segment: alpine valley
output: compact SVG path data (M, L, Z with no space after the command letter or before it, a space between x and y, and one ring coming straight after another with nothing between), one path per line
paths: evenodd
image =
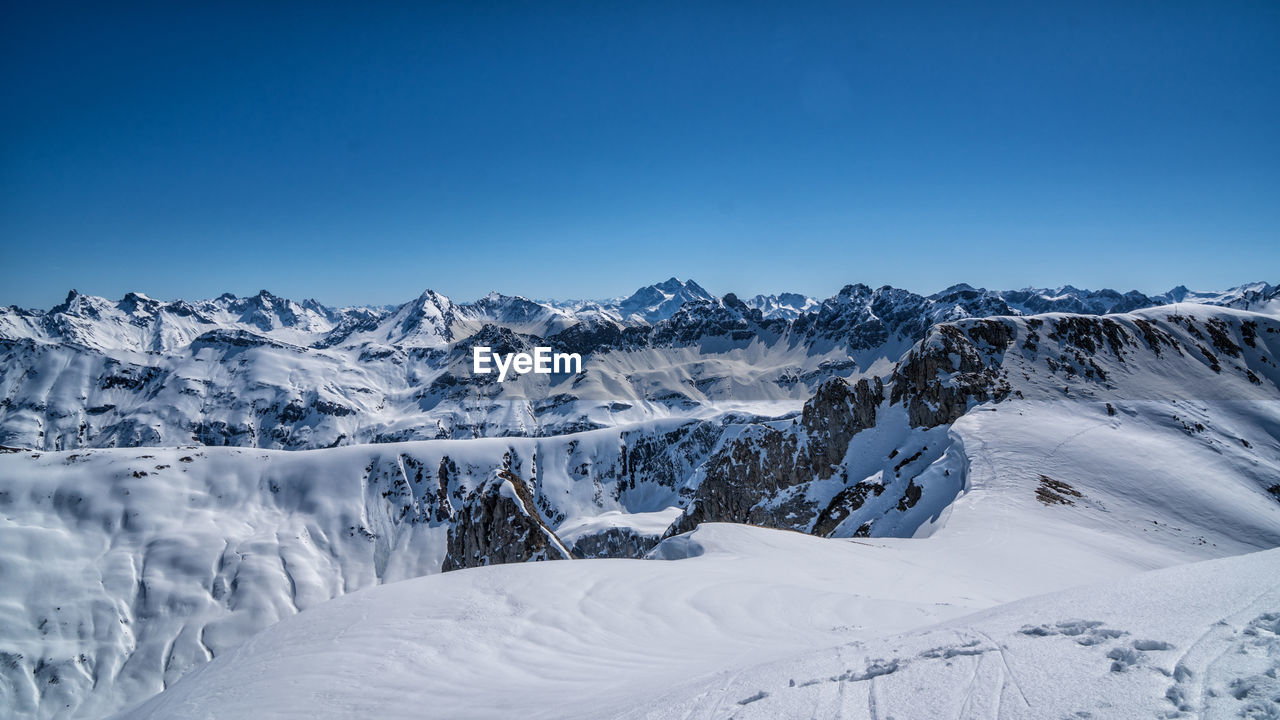
M540 717L1280 717L1280 353L1280 288L1261 282L1220 292L1125 293L1068 288L991 291L960 284L933 295L851 284L824 301L795 294L715 297L694 282L671 279L615 300L554 302L497 294L463 304L431 291L397 307L334 308L270 295L164 302L133 292L117 302L74 292L51 310L0 309L0 718ZM545 347L583 357L580 373L472 375L473 346L506 355Z

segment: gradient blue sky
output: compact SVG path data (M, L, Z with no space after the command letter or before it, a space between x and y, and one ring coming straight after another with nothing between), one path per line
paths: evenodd
M0 303L48 308L71 288L115 298L132 289L163 298L271 291L336 304L401 302L429 287L464 300L494 289L537 297L597 297L622 294L672 275L692 277L714 292L798 291L825 297L851 281L931 292L960 281L991 287L1078 285L1160 291L1176 284L1214 288L1280 276L1280 2L988 3L199 3L5 3L0 24L0 258Z

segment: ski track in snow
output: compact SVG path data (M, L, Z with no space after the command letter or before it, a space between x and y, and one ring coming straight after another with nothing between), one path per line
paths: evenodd
M407 631L406 646L432 637L441 626L398 621L420 614L414 604L504 574L511 566L462 571L448 589L432 577L385 586L316 609L309 623L300 615L271 629L226 660L218 659L124 717L155 718L189 714L195 707L211 718L234 717L252 707L260 717L293 716L326 707L378 707L381 717L447 717L497 717L515 710L530 718L613 718L617 720L812 718L907 718L1178 717L1180 712L1206 717L1266 716L1280 692L1274 677L1280 648L1280 588L1267 581L1280 574L1280 549L1192 564L1022 600L895 635L872 637L696 677L681 668L650 664L646 655L625 666L608 663L608 672L589 671L593 658L579 656L583 675L562 675L556 668L583 648L573 644L540 646L524 667L509 667L500 657L477 651L468 665L440 664L399 654L395 663L368 665L361 658L387 653L384 625ZM772 531L707 526L704 541L726 548L746 534L768 534L768 544L731 561L789 563L809 540L769 535ZM355 619L358 635L336 641L326 638L327 627L352 621L351 609L377 609ZM623 657L614 645L592 646L595 661ZM633 561L601 564L600 571L626 574ZM683 623L679 604L663 605L670 622ZM586 638L593 631L579 626L567 638ZM540 611L526 617L543 623L552 620ZM1220 611L1223 598L1231 600L1229 615ZM539 660L553 666L536 673Z

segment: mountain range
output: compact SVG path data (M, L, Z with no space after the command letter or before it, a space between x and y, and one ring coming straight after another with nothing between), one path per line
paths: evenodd
M1215 293L1192 293L1181 287L1160 296L1063 288L1055 290L986 291L960 284L928 297L893 288L850 285L824 301L787 293L744 300L731 293L716 299L694 282L672 278L615 301L561 305L496 294L462 304L431 291L394 308L337 308L260 293L243 299L227 294L212 300L161 302L133 292L116 302L71 291L64 302L46 311L0 309L0 443L48 450L189 443L291 449L423 439L553 435L664 418L704 418L728 411L773 417L795 411L825 379L886 367L937 323L970 318L1060 312L1105 315L1180 302L1260 311L1280 304L1278 288L1261 282ZM483 344L505 354L541 346L583 354L591 371L574 376L528 376L506 382L470 373L470 347Z
M162 303L134 294L117 303L77 294L47 312L10 309L0 316L0 434L0 704L17 717L282 716L344 711L411 717L427 706L443 716L636 717L879 716L886 707L919 716L919 672L934 673L957 715L1127 715L1264 708L1277 689L1256 658L1280 648L1265 579L1275 553L1220 559L1280 547L1280 304L1270 284L1157 298L1106 291L985 291L959 285L932 296L852 284L823 302L786 294L747 301L670 280L617 302L556 304L495 295L459 305L431 291L397 308L338 310L269 296ZM500 382L469 374L469 347L481 343L509 350L544 344L585 354L583 373ZM1186 609L1212 586L1239 612ZM1043 678L1055 666L1079 668L1062 687ZM1108 712L1114 685L1130 700Z

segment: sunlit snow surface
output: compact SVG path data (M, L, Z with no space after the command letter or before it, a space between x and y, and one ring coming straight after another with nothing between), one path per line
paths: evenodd
M1273 622L1280 555L1273 553L1129 580L1141 571L1280 545L1280 507L1211 446L1185 448L1145 420L1082 415L1068 406L1045 405L1018 412L973 413L954 426L972 462L970 487L928 539L823 540L795 533L713 524L662 544L648 560L577 561L468 570L371 588L316 607L265 631L124 717L305 717L329 715L396 717L901 717L1059 717L1079 711L1119 718L1206 708L1229 715L1276 696L1266 672L1277 664ZM1038 472L1069 482L1080 495L1071 506L1038 501ZM1094 588L1003 607L1021 598L1100 581ZM987 607L991 614L961 619Z
M1191 565L1005 605L967 617L973 607L991 603L996 575L1007 585L1016 568L990 568L983 580L974 575L979 560L900 543L828 541L755 528L707 525L680 543L699 555L673 562L615 560L493 567L412 580L354 593L285 621L187 677L165 693L120 717L147 718L337 717L754 718L793 717L1063 717L1082 710L1096 717L1135 717L1191 708L1229 717L1244 707L1272 707L1280 688L1274 676L1280 645L1280 550Z

